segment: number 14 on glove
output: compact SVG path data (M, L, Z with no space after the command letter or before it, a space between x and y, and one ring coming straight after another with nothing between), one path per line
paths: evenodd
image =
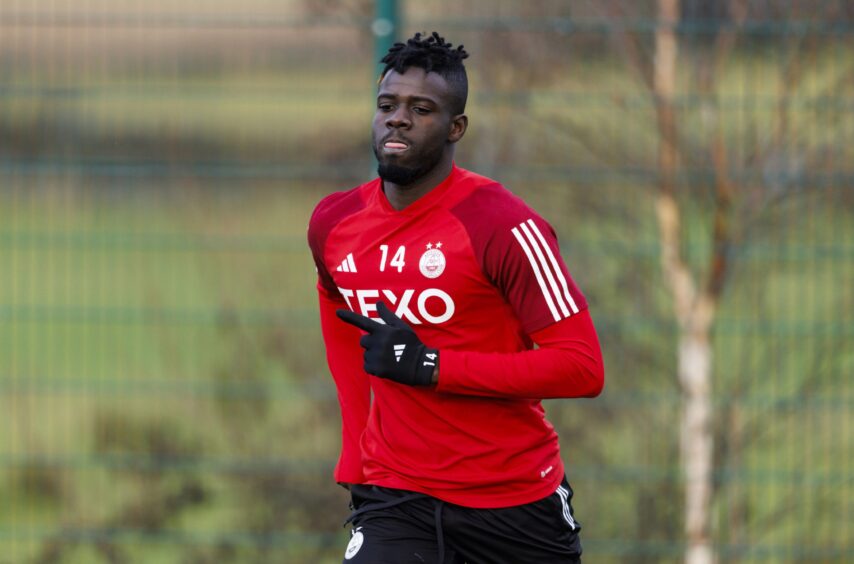
M336 310L337 316L344 321L368 333L360 339L360 344L364 349L364 369L367 373L404 384L415 386L428 386L433 384L433 375L439 361L439 351L425 346L417 336L412 328L388 309L383 302L378 302L377 311L384 324L372 319L344 309Z

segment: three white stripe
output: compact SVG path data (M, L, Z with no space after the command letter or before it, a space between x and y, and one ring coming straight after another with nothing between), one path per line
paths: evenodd
M353 255L352 253L349 253L336 270L340 272L349 272L356 273L357 271Z
M393 345L395 357L397 362L399 363L404 351L407 345L403 344L398 344L400 345Z
M580 311L577 306L569 291L567 281L557 260L542 234L531 218L511 230L529 260L547 304L556 322Z
M557 488L556 492L561 499L562 505L563 516L566 521L574 531L576 527L576 523L571 513L568 501L569 494L568 490L561 485Z

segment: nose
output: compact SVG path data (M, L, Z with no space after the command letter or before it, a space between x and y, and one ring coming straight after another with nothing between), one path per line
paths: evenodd
M411 121L408 110L401 105L397 107L394 111L387 115L386 122L387 127L392 128L409 128L411 125Z

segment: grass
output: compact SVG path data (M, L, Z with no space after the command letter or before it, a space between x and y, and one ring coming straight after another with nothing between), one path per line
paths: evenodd
M270 192L257 204L222 202L201 213L166 200L153 208L130 206L115 213L70 211L57 222L30 201L25 212L2 222L20 227L2 248L3 264L24 264L3 274L4 301L14 312L0 330L7 366L3 401L10 424L3 434L8 504L0 517L7 530L37 537L25 546L6 543L6 551L25 560L45 546L40 532L53 531L67 521L78 526L105 527L151 490L164 497L190 477L203 483L211 501L176 513L154 538L116 537L118 546L148 562L169 562L176 552L208 551L230 535L242 535L233 549L248 556L259 541L249 516L263 506L257 496L240 488L237 476L266 476L257 465L266 460L318 461L322 466L276 467L284 483L314 474L318 491L328 488L328 470L337 446L334 400L307 397L305 385L315 381L329 393L329 381L315 364L315 372L299 372L298 353L319 358L316 328L310 320L313 275L301 238L314 193ZM656 260L655 255L623 256L623 267L606 259L608 239L596 239L596 233L619 233L619 218L606 221L600 216L594 225L571 227L582 237L569 243L579 279L598 276L596 264L609 274L591 288L598 318L615 320L616 326L603 326L609 370L608 391L602 402L549 406L563 436L579 502L591 524L588 538L604 557L614 549L607 539L628 538L625 528L646 530L649 514L614 520L611 507L632 507L648 489L679 498L677 461L661 457L662 434L672 422L660 400L617 408L621 394L670 381L670 376L639 370L629 357L636 345L612 341L632 328L625 300L612 293L625 269ZM800 375L811 371L800 340L767 336L758 318L803 320L790 309L779 309L807 286L830 284L818 273L838 268L836 262L810 260L810 270L796 261L759 279L745 273L724 320L745 320L757 332L720 334L721 376L732 373L735 390L745 385L744 377L756 379L743 395L777 401L799 396ZM832 480L833 470L826 462L846 453L827 430L850 425L850 412L844 409L819 417L809 406L790 413L749 407L746 414L758 422L773 420L746 451L743 472L726 478L725 484L740 485L759 522L774 515L788 490L804 476ZM148 461L162 433L178 437L168 449L198 462L196 467L169 470L168 459L157 462L161 476L151 485L150 472L111 467L108 460ZM783 522L749 531L756 546L786 546L790 526ZM815 482L800 493L804 508L821 521L821 498L833 482ZM296 339L276 332L291 322L313 343L310 351L275 351ZM666 352L667 332L637 331L642 350ZM838 393L842 368L829 368L827 388L814 394ZM832 311L844 294L808 291L829 300L818 309ZM634 303L643 304L652 288L634 279ZM20 245L21 233L48 233L47 242ZM844 242L849 224L840 218L829 222ZM69 558L91 558L91 545L84 542ZM297 554L282 539L270 555ZM797 426L806 421L824 440L803 434ZM234 473L222 467L245 459L250 466ZM833 529L822 525L829 546L840 541ZM761 308L749 301L754 288L764 296ZM600 421L596 434L588 432L590 421ZM197 236L216 244L195 246ZM813 455L803 460L797 453L802 447ZM803 238L815 227L802 222ZM65 238L68 233L85 233L84 239ZM666 533L658 532L661 544L670 542ZM667 358L653 363L666 368ZM769 366L776 377L764 377Z
M0 403L6 423L0 430L0 561L26 562L58 542L70 562L92 562L105 557L89 534L100 532L132 562L340 561L347 496L329 478L338 443L337 403L326 370L314 310L314 267L305 245L305 227L313 205L323 194L346 186L305 180L193 176L181 168L157 181L131 175L107 180L57 167L28 176L5 167L0 192ZM493 142L495 162L517 167L511 184L557 227L572 273L587 295L605 347L608 384L602 399L548 403L549 414L560 431L592 559L612 563L639 552L659 561L677 561L681 550L681 483L675 430L679 399L675 376L674 328L660 276L651 177L631 170L654 171L656 137L648 99L620 67L591 63L520 100L474 95L470 136L460 151L460 163L474 166ZM796 556L791 534L804 514L818 535L804 551L851 550L843 519L850 490L851 369L850 338L852 203L849 186L802 183L783 204L764 208L751 238L741 242L715 336L719 492L715 511L720 543L744 544L781 559ZM247 169L265 162L338 168L345 161L366 162L364 140L372 92L368 74L355 66L334 72L224 72L215 74L94 75L56 85L36 73L11 88L48 94L4 97L0 115L10 131L25 132L14 147L57 163L117 155L168 163L192 160L233 161ZM848 174L848 147L826 148L851 133L851 113L835 113L834 127L818 136L810 112L792 108L800 150L827 157L816 169ZM698 272L709 261L709 179L686 184L686 250ZM764 142L773 123L771 108L723 112L726 135L742 158ZM773 96L780 68L746 60L728 69L720 91ZM818 68L802 94L822 96L848 55ZM688 106L682 115L691 142L702 147L702 118ZM533 182L526 174L551 167L559 177ZM751 174L747 158L734 167Z
M328 477L337 446L336 427L325 422L330 383L326 378L310 386L325 389L319 399L306 398L305 384L325 372L301 373L300 356L321 357L312 306L314 270L304 242L308 213L319 195L309 190L284 190L261 197L208 199L202 211L188 199L145 206L95 199L57 204L53 190L43 197L22 191L0 208L3 239L0 248L0 300L4 322L0 326L0 353L4 359L1 400L7 423L0 435L5 476L0 489L9 494L0 512L0 527L13 532L13 547L28 531L51 531L66 525L101 528L139 504L152 472L132 469L163 449L162 435L175 456L193 463L187 470L161 471L188 479L202 476L215 501L161 526L189 527L185 533L205 535L242 520L233 514L247 511L247 495L234 492L234 475L266 476L265 463L287 474L286 461L320 469L317 478ZM45 546L42 537L13 552L6 540L4 552L24 562ZM160 561L156 551L175 552L162 546L145 557ZM297 334L307 346L291 352ZM289 438L270 443L270 436Z
M102 146L101 150L127 158L142 157L146 151L158 154L176 143L202 146L199 158L209 160L229 151L234 157L258 155L284 162L303 161L320 162L339 151L343 140L359 139L370 123L373 94L369 74L354 68L332 72L309 71L250 74L241 71L221 74L95 77L52 86L35 76L6 85L9 92L0 108L0 115L7 127L27 135L34 122L41 124L40 130L57 128L57 135L81 139ZM144 145L121 143L116 147L104 146L105 141L118 139L144 139ZM158 146L150 143L158 138L163 143Z

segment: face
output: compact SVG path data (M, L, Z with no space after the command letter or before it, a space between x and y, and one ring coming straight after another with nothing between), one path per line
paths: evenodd
M463 135L466 123L465 116L450 114L451 100L449 86L443 77L435 73L425 73L423 69L412 67L401 73L389 71L380 83L372 132L373 147L378 163L378 170L380 177L399 186L407 186L423 177L443 162L452 160L452 147Z

